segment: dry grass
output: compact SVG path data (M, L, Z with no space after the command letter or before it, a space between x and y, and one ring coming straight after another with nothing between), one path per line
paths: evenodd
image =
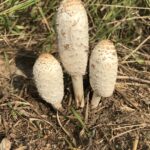
M111 39L116 45L119 58L119 68L116 89L113 96L109 98L103 98L97 110L90 110L90 106L88 102L84 110L76 110L74 106L74 101L72 93L72 87L70 78L65 72L65 93L63 105L66 109L65 114L56 114L49 104L45 103L38 95L32 79L32 67L37 56L43 51L47 51L54 54L57 58L57 47L55 27L55 15L59 4L59 0L45 0L44 2L39 0L0 0L0 66L1 64L0 73L0 140L6 137L11 141L13 150L18 148L36 150L62 149L101 150L150 150L150 49L150 0L139 1L131 0L116 1L90 0L84 1L85 6L88 13L90 29L90 50L92 50L96 43L102 39ZM85 77L85 88L86 100L89 101L91 97L91 89L88 80L88 73Z

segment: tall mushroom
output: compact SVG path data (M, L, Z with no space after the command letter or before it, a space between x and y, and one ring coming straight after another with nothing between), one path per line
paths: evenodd
M62 110L62 104L61 104L64 94L64 93L63 74L62 69L59 63L52 55L47 53L42 53L36 61L33 67L33 74L36 86L40 96L47 102L51 104L52 104L53 107L59 110Z
M114 90L117 76L118 60L116 51L115 47L111 41L107 40L102 40L102 41L98 43L92 52L90 59L90 83L93 90L94 91L92 100L91 102L92 108L96 108L98 106L101 96L104 97L108 97L112 95Z
M88 58L89 44L88 24L88 20L86 11L81 1L82 0L63 0L61 3L57 13L57 21L56 19L57 24L58 44L59 54L64 67L65 67L66 71L71 75L74 91L77 107L84 107L84 101L83 80L83 75L85 74L87 65Z

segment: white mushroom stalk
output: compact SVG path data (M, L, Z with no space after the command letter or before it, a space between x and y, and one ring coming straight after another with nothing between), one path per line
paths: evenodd
M63 0L61 3L57 13L57 24L58 44L59 54L64 67L65 67L66 71L71 75L74 91L77 107L84 107L84 100L83 79L83 75L85 74L87 65L88 58L89 44L88 24L88 20L86 11L81 1L82 0Z
M107 40L102 40L102 41L98 43L92 52L90 59L90 83L94 93L93 94L92 100L91 102L92 108L96 108L98 106L101 96L104 97L109 97L112 95L114 90L117 77L118 61L116 50L114 45L111 41Z
M63 74L62 69L59 63L51 54L45 53L43 55L42 53L36 61L33 67L33 74L36 86L40 96L47 102L51 104L52 106L58 110L63 110L62 105L61 103L64 95L64 91Z

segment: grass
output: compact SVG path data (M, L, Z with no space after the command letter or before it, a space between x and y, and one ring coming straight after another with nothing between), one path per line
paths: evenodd
M130 0L118 1L113 0L112 3L100 1L92 1L90 0L85 2L85 5L88 11L91 29L90 31L91 37L91 43L95 43L100 39L107 39L105 38L113 39L114 42L121 42L129 45L131 41L135 39L136 37L140 36L139 29L138 27L143 27L140 24L141 20L145 18L142 17L146 17L145 20L148 19L150 10L149 5L150 2L146 1L138 2L134 0ZM47 35L49 39L56 39L55 28L55 16L56 10L58 6L59 1L47 1L43 2L38 0L33 0L21 1L15 0L11 1L7 0L0 4L1 11L0 14L0 20L2 31L6 30L8 34L11 34L11 36L18 34L22 34L27 33L31 34L29 31L32 32L32 36L37 33L37 30L41 30L37 24L39 22L42 27L43 33ZM147 28L150 24L146 23ZM51 48L51 45L47 45L47 46ZM26 15L21 14L24 12ZM31 26L31 22L33 23Z
M49 147L48 142L53 150L57 148L64 149L68 143L70 149L100 149L113 149L111 150L131 149L134 142L134 135L141 137L138 142L142 149L149 148L150 139L146 133L149 133L149 105L147 101L150 99L149 94L150 66L150 53L149 49L150 45L150 0L144 0L140 1L132 0L82 0L87 11L89 20L90 48L90 53L99 40L106 39L112 40L116 45L119 58L119 77L114 97L103 100L100 107L95 113L88 111L88 121L85 122L84 112L73 108L67 110L67 117L59 116L59 120L61 126L57 123L56 114L52 112L49 106L40 100L36 100L40 98L34 92L34 86L30 77L26 79L24 85L18 93L10 86L11 77L8 77L9 81L5 82L0 78L4 92L5 97L0 102L0 117L3 122L8 122L7 127L0 127L0 133L4 130L5 134L14 143L14 147L21 147L22 144L33 149L38 149L37 146ZM57 56L57 43L55 22L56 16L56 12L60 2L59 0L1 0L0 7L0 53L3 57L8 70L11 70L11 64L15 62L16 55L27 55L23 52L38 54L44 51L50 52ZM19 106L17 101L22 101L21 97L31 105ZM70 80L66 77L69 81L66 84L66 93L71 93L70 86ZM66 102L71 94L66 95ZM83 136L78 134L85 130L86 134L82 132ZM15 134L15 138L11 137L11 133ZM12 91L16 97L12 97ZM144 128L141 123L145 122ZM2 104L12 104L8 106ZM86 90L90 88L87 82L88 86ZM32 90L33 94L29 94ZM65 130L65 134L61 128ZM7 83L6 88L4 83ZM138 124L137 128L134 127Z

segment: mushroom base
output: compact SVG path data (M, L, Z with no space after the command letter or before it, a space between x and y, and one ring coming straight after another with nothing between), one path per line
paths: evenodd
M92 110L93 109L97 107L98 107L99 103L101 99L101 97L94 92L92 97L91 106Z
M83 108L85 104L84 103L84 97L83 82L83 76L81 75L77 76L72 76L72 82L74 91L75 99L77 107Z

